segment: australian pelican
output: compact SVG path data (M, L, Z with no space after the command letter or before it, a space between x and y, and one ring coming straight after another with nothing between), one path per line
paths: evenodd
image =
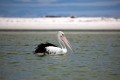
M59 31L57 35L58 41L61 47L61 48L56 46L56 45L49 43L42 43L37 46L35 51L34 52L35 54L40 55L47 55L45 54L53 55L66 54L67 52L66 45L71 51L72 49L72 48L69 42L65 36L65 34L61 31Z

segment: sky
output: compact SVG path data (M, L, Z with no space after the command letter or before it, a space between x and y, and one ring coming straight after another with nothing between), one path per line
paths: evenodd
M120 18L120 0L0 0L0 17L33 17L50 16L71 16L88 17L111 17Z

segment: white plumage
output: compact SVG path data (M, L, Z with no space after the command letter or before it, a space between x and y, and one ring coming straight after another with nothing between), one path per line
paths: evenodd
M53 55L64 54L67 52L67 49L62 49L58 47L51 46L47 46L49 47L46 47L47 53L48 51L50 55Z

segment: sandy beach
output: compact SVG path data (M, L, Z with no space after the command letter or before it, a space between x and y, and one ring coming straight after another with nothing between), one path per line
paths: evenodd
M27 29L31 30L35 30L37 29L42 30L53 29L51 30L59 29L63 29L68 30L66 29L73 30L79 29L82 30L120 30L120 26L119 28L120 23L120 19L111 18L97 17L78 17L74 18L68 17L54 17L56 18L49 17L33 18L4 18L4 17L2 18L1 16L0 21L0 29L23 29L27 30Z

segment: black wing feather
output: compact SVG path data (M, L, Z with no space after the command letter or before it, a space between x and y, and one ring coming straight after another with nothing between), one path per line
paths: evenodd
M46 52L46 48L45 47L49 46L53 46L58 47L56 45L46 42L47 43L42 43L37 46L35 51L33 52L36 53L45 53Z
M56 45L46 42L45 45L50 46L58 47Z

